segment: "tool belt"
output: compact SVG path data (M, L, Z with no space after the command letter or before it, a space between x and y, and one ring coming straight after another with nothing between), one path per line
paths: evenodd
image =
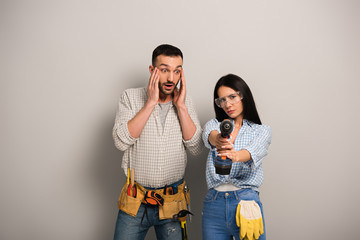
M177 186L176 191L172 190L169 193L168 189L172 189L171 186L155 190L147 189L135 182L136 194L133 193L129 194L129 186L126 182L123 187L118 200L118 205L119 209L128 214L135 217L141 204L142 203L148 205L157 205L159 208L159 220L168 219L172 219L174 215L179 213L182 210L187 210L187 207L190 203L190 190L184 191L185 181Z

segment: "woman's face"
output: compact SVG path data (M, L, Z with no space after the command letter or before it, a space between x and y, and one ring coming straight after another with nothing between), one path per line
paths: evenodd
M229 117L234 119L240 116L243 116L243 105L241 99L241 97L238 92L233 89L229 87L223 86L222 86L217 90L218 96L218 101L220 104L222 109L226 112Z

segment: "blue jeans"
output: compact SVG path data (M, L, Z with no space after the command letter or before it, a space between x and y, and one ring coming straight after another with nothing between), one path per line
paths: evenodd
M237 191L223 192L219 192L213 189L210 189L205 197L203 206L202 225L202 232L203 240L232 240L234 236L238 240L240 239L239 232L239 228L236 224L236 211L238 203L242 200L253 200L260 206L264 224L264 233L260 236L259 240L266 240L265 231L265 225L262 205L260 201L258 192L251 189L242 189Z
M159 220L159 211L158 206L147 206L147 213L148 217L143 216L145 209L145 205L141 204L136 217L127 214L120 210L119 211L117 220L115 230L114 240L141 240L145 239L146 234L151 226L154 226L156 234L158 240L164 240L168 239L175 240L182 240L181 226L179 221L175 221L171 219Z

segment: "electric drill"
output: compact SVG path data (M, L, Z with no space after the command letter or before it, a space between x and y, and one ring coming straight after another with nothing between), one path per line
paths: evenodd
M215 165L216 173L222 175L226 175L230 174L232 164L232 160L228 158L225 156L219 157L221 156L217 156L215 160ZM234 127L231 121L227 119L224 119L220 125L220 131L221 137L229 139Z

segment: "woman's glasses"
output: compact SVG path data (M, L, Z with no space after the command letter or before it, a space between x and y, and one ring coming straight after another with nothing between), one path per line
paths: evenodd
M231 104L235 104L239 102L239 101L243 99L243 97L241 95L240 91L237 91L237 92L221 98L216 98L215 100L215 104L220 108L221 108L225 107L226 103L227 102Z

